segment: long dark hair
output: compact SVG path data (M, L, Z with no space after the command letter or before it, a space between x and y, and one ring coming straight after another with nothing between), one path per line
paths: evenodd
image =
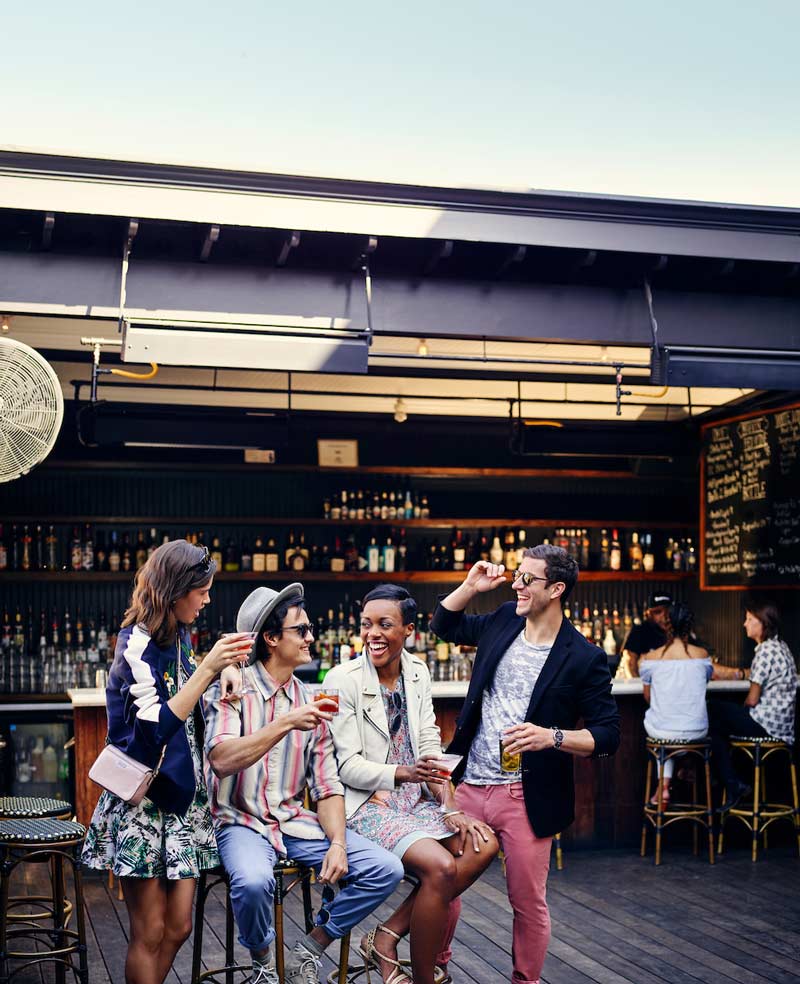
M136 575L130 606L126 611L122 623L123 627L139 624L144 628L159 648L164 648L174 641L178 632L179 624L174 612L174 603L191 591L207 584L217 570L215 561L210 557L207 548L194 545L183 539L179 539L164 544L156 549Z
M682 642L685 650L688 655L688 642L694 619L694 614L688 606L681 602L673 602L668 608L664 627L667 639L664 649L664 653L676 638Z
M779 611L773 599L750 596L744 602L745 611L749 612L762 624L762 641L773 638L779 637L781 628Z

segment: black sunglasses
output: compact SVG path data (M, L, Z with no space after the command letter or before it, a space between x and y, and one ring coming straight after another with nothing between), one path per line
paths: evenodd
M550 583L548 578L534 575L533 573L522 571L518 569L518 570L510 572L512 580L512 584L519 580L521 580L524 586L528 587L535 581L542 581L546 583Z
M212 564L212 560L207 546L203 546L203 555L200 561L191 566L191 570L197 570L202 573L209 570Z
M393 707L393 711L389 725L389 730L392 735L397 734L401 726L402 720L402 715L403 703L401 695L397 690L390 694Z
M306 635L310 633L313 636L315 632L314 626L309 623L295 625L282 627L281 632L290 631L296 632L300 639L304 639Z

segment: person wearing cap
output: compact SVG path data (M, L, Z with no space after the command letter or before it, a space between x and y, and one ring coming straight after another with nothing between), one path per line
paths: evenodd
M244 671L241 694L230 698L217 683L205 695L206 780L219 853L230 880L230 895L241 944L251 952L253 963L250 984L278 984L273 947L274 862L286 856L314 868L326 889L316 924L286 958L286 984L318 984L322 953L333 940L342 937L391 894L404 876L401 860L355 832L346 830L343 787L339 779L329 723L333 717L325 702L314 703L293 670L309 661L313 628L306 613L303 586L295 582L280 591L260 586L246 598L237 615L237 631L254 632L256 639L251 665ZM304 806L306 784L317 813ZM339 891L335 896L329 887L339 882Z
M639 677L639 660L642 655L663 647L667 641L667 628L669 612L674 600L666 593L658 592L651 595L647 608L644 613L644 621L640 624L632 627L623 645L623 658L627 657L629 669L633 677Z
M545 895L552 838L574 820L573 757L604 757L615 753L620 741L619 714L613 697L606 653L583 637L563 615L563 605L578 580L578 566L565 550L546 543L525 549L520 567L510 578L516 599L485 615L464 614L467 606L479 595L509 583L504 566L480 560L472 566L461 585L440 601L431 621L431 630L446 641L477 647L472 677L448 752L464 757L453 773L457 807L494 828L505 855L508 894L513 911L512 984L538 984L550 937L550 919Z

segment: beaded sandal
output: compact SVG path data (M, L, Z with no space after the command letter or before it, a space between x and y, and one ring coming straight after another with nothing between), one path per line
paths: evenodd
M384 984L413 984L412 980L405 971L400 961L391 958L381 953L375 947L375 937L378 932L383 932L398 941L402 938L393 931L380 924L367 933L366 944L359 947L359 951L365 962L365 969L367 984L370 982L370 966L380 972L380 959L394 967L389 976L385 979Z

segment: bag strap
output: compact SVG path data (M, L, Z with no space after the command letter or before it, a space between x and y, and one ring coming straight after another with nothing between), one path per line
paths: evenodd
M152 780L154 780L158 775L166 753L167 745L165 744L162 749L161 754L152 775Z

